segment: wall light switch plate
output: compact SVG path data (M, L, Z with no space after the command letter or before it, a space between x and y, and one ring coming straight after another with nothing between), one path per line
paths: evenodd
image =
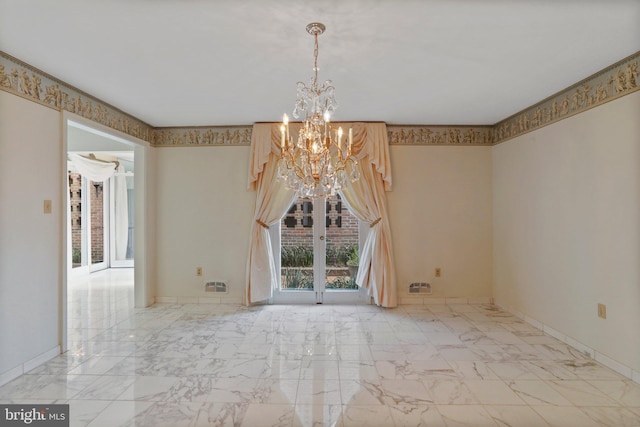
M46 214L51 214L52 212L52 201L50 200L44 200L43 207L43 212Z
M606 305L604 304L598 303L598 317L605 319L606 319Z

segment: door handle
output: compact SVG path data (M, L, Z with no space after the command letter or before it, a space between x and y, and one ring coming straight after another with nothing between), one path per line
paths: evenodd
M324 240L325 237L324 236L320 236L320 240Z

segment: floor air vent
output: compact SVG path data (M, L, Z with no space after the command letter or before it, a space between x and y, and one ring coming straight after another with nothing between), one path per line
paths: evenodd
M207 282L205 285L205 291L207 292L222 293L226 293L228 292L228 288L226 283L224 282L215 281L213 282Z
M428 283L421 282L417 282L415 283L411 283L409 287L409 293L412 294L431 294L432 292L431 285Z

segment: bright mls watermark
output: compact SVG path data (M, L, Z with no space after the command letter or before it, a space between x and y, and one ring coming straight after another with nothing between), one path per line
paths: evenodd
M24 405L12 404L2 404L0 407L0 427L19 426L59 427L69 427L69 404L64 404L36 405L22 404Z

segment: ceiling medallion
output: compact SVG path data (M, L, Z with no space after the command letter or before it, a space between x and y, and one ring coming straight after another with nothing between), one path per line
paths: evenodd
M287 115L283 115L283 122L280 128L281 132L280 158L278 162L278 179L283 180L287 188L295 191L299 197L323 197L335 195L349 180L354 181L360 178L356 161L352 154L353 133L351 127L348 131L347 141L343 141L343 131L340 126L336 131L331 125L331 116L338 106L335 96L335 88L329 79L318 85L318 38L326 29L322 23L310 23L306 28L307 32L314 37L314 74L308 85L302 82L297 82L297 95L293 116L296 120L304 114L304 120L298 134L297 140L292 139L289 132L289 120Z

